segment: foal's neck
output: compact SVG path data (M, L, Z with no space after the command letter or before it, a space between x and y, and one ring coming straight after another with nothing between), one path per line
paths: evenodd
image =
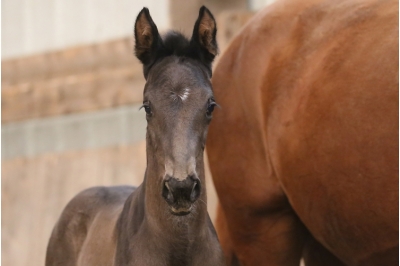
M203 158L202 154L198 157L197 168L196 170L202 186L201 194L197 200L193 205L192 211L188 214L183 216L177 216L172 213L168 204L162 196L163 178L165 174L165 165L156 158L162 158L161 154L157 154L157 150L153 149L147 139L147 164L145 176L143 182L126 201L120 220L121 226L125 225L132 235L137 235L138 232L145 232L146 237L157 240L161 238L165 238L169 241L174 240L181 241L186 245L191 244L184 240L195 239L203 239L209 237L210 233L210 219L207 212L207 205Z

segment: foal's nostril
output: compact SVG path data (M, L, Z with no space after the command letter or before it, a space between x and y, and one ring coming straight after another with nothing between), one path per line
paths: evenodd
M192 190L190 196L190 200L193 202L195 202L198 198L200 195L201 188L200 186L200 182L196 181L194 181L194 186L193 184Z
M166 201L170 204L172 204L174 202L174 198L171 190L169 186L168 181L164 181L163 184L162 196L163 196Z
M181 181L177 179L172 177L167 180L163 181L162 195L167 202L171 205L175 204L179 204L193 203L197 200L200 195L201 191L201 187L200 180L195 176L188 176L187 178Z

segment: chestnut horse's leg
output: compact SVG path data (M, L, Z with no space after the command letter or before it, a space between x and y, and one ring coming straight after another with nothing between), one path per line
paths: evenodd
M222 247L226 256L227 261L230 266L236 265L249 266L255 265L260 266L264 265L273 266L298 266L300 263L306 232L303 225L291 209L276 210L266 213L234 213L231 208L226 216L220 205L217 211L216 227ZM228 227L227 220L232 221Z
M303 252L303 256L305 264L305 266L345 266L345 264L343 263L318 242L317 242L313 236L309 235L309 236L306 241L305 244Z
M238 227L233 229L236 231L235 236L235 251L242 265L257 265L280 266L298 266L300 262L304 238L304 227L299 221L296 215L290 210L282 210L263 215L255 214L249 215L237 223ZM240 230L240 227L246 228L246 231Z
M221 207L220 203L218 203L217 207L215 224L216 230L218 233L218 237L221 245L223 249L224 255L226 259L226 264L230 266L238 266L240 265L238 261L237 257L233 249L233 245L232 240L229 234L227 221L226 220L225 216Z
M240 131L241 127L236 124L223 123L222 117L216 116L216 126L223 125L220 129L215 127L209 133L208 151L210 166L214 183L220 202L216 224L217 232L223 249L231 266L236 257L242 266L260 266L264 265L273 266L299 266L303 248L306 231L304 226L292 209L277 177L273 170L263 146L258 144L263 142L255 130L246 130ZM221 129L240 134L229 138L219 138ZM240 142L240 139L253 139L248 142ZM242 145L233 146L229 143L245 143ZM243 154L251 154L251 156L243 156Z

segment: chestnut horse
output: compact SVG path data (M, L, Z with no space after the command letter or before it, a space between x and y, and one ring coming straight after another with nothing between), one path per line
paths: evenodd
M138 15L135 25L135 54L142 63L146 81L143 106L148 124L146 137L147 167L143 183L137 188L125 186L117 187L97 187L86 190L74 197L65 208L51 235L47 251L46 266L75 265L90 266L113 265L118 266L137 265L141 266L190 265L224 265L224 257L213 226L207 212L203 155L208 128L215 104L211 86L211 64L217 52L216 33L216 23L209 10L202 6L190 41L179 33L171 32L162 39L146 7Z
M398 55L398 0L306 0L302 1L279 0L253 17L231 43L219 61L212 80L215 98L222 108L215 113L213 123L210 127L207 148L212 175L220 202L217 216L216 227L222 247L230 265L298 265L302 256L307 265L398 265L398 161L398 120Z

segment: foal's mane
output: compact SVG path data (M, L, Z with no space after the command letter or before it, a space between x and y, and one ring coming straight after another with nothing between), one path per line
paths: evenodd
M171 56L176 56L182 58L188 58L199 61L204 65L211 76L211 64L209 56L212 56L207 53L203 53L204 48L200 47L198 43L192 39L189 39L181 33L177 31L169 31L160 38L159 47L157 52L156 61L166 57Z
M181 57L191 57L191 51L190 42L188 38L181 33L176 31L168 31L162 38L164 46L163 48L164 56L168 56L173 55Z

